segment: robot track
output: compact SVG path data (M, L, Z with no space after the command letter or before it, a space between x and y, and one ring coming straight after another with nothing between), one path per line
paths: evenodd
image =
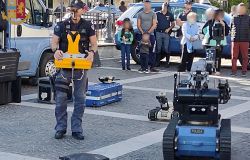
M169 123L169 124L163 135L163 152L164 160L175 160L175 137L176 127L178 123L179 119L179 117L175 116L174 116Z
M230 119L222 119L221 121L220 136L219 140L220 140L219 146L220 156L220 160L231 160L231 123Z

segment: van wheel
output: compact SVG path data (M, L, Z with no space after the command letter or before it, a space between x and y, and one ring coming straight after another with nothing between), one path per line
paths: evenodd
M140 64L140 57L138 45L139 44L136 43L132 44L131 49L131 55L133 60L138 64Z
M40 68L39 75L40 77L44 77L55 74L56 72L56 68L54 62L54 57L53 53L45 53L42 57L40 63Z

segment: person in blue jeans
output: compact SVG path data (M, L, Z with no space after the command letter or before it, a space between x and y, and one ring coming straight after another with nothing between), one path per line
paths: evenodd
M71 81L73 86L74 104L74 109L71 118L71 129L73 138L79 140L84 140L84 133L82 125L82 120L84 112L85 105L85 101L87 86L87 70L77 69L74 70L65 68L61 68L59 72L56 74L55 85L56 106L55 109L56 124L55 129L56 131L55 135L55 139L62 139L67 131L67 121L68 117L67 108L67 95L70 90L69 88ZM97 50L97 45L96 34L94 26L91 22L80 17L87 12L87 4L82 2L83 1L80 0L72 2L70 10L72 14L70 18L58 23L57 24L54 29L54 34L51 40L51 48L55 53L54 58L59 61L63 59L65 54L73 54L72 48L75 47L74 45L78 46L78 48L73 48L79 51L79 54L88 52L88 56L86 58L88 61L93 62L94 55ZM73 37L77 37L74 39Z
M144 4L144 7L142 11L138 13L137 23L138 31L139 29L139 34L136 35L136 39L137 41L141 41L142 37L143 34L146 33L150 35L150 39L151 45L149 53L149 58L150 72L159 72L159 70L155 68L156 54L154 50L155 43L155 39L154 32L157 26L157 17L156 13L152 10L151 4L151 0L143 0ZM140 72L142 71L142 67L139 71Z
M129 18L125 18L123 21L123 26L122 30L118 33L118 40L120 41L121 45L121 50L122 66L122 70L125 70L125 67L127 67L127 70L131 70L130 66L130 62L131 44L133 43L134 37L134 33L132 25Z
M166 66L164 67L168 68L169 66L169 61L170 57L169 50L170 33L172 28L175 26L174 21L174 17L172 13L170 13L169 4L165 2L162 5L162 10L157 12L157 20L158 22L156 30L156 44L157 48L156 61L156 66L160 66L161 56L163 52L166 56Z
M142 36L142 40L141 40L139 45L140 49L140 58L141 70L138 72L143 73L149 73L148 67L149 59L150 48L152 47L150 40L150 35L146 33L145 32Z

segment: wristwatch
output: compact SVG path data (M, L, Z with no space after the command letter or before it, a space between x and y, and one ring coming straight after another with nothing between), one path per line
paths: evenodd
M96 51L92 50L89 51L92 52L94 54L96 54Z
M55 52L59 49L57 48L53 49L52 48L52 52Z

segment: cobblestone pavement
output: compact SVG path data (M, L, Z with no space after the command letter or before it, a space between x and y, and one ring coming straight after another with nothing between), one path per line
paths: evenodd
M115 57L106 57L102 55L102 67L92 69L89 73L89 82L98 82L97 78L100 76L111 75L115 76L124 87L123 98L121 102L108 105L101 108L87 108L84 116L83 123L85 137L85 141L79 141L72 139L70 129L67 132L67 136L62 140L56 140L53 138L55 121L54 114L54 105L42 104L37 103L36 99L37 89L26 84L23 85L23 100L21 104L10 104L0 107L0 160L19 160L23 159L27 160L56 159L60 156L76 153L90 152L91 153L102 153L116 160L163 160L161 147L162 134L168 123L166 122L151 122L147 120L147 114L149 110L159 105L155 98L159 91L166 91L170 101L172 100L173 90L173 75L176 70L177 64L173 63L169 69L161 68L160 74L139 74L137 71L139 66L132 64L132 72L120 70L119 54ZM220 107L220 111L224 117L232 118L232 160L245 160L250 159L250 127L249 123L250 117L250 81L249 76L245 78L237 77L233 78L229 76L230 72L230 68L223 68L222 77L229 79L232 89L232 98L229 103ZM210 80L211 84L220 77L212 76ZM69 118L72 110L72 104L69 104ZM183 74L184 78L188 75Z

